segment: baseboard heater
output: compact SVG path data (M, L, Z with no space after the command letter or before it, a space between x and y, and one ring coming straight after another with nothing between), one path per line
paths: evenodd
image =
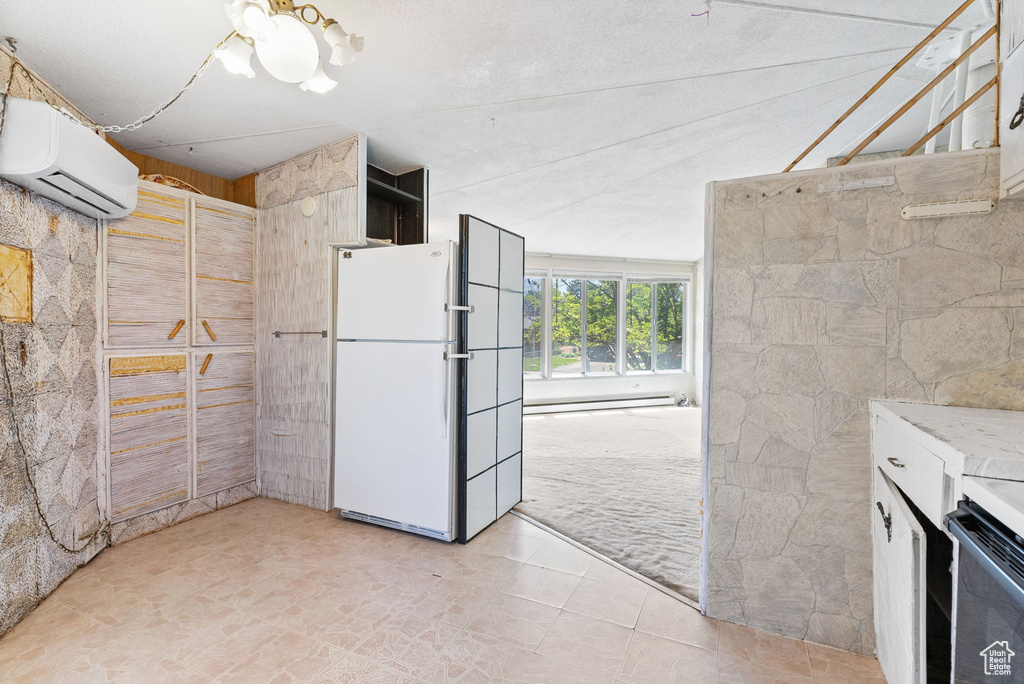
M652 397L573 402L538 404L524 407L524 415L528 415L577 411L587 411L658 406L670 406L675 404L674 396L656 396Z

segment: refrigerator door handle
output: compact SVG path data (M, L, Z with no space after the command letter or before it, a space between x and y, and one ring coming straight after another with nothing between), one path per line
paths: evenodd
M443 356L445 362L443 366L443 376L442 414L444 425L443 437L447 438L449 424L448 413L450 390L450 381L451 371L449 362L455 359L468 359L472 358L472 353L462 354L453 353L445 349Z
M450 370L448 362L447 351L445 351L444 358L444 363L441 364L441 368L443 377L443 387L441 413L443 423L442 437L447 439L448 435L448 414L449 392L449 384Z
M450 303L452 299L452 257L450 253L446 265L443 296L445 316L445 333L446 339L454 339L454 334L455 326L454 317L450 315Z

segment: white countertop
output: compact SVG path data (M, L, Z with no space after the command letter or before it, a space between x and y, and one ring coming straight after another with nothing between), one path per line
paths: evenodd
M895 425L902 421L923 433L917 438L931 450L963 475L1000 479L1024 481L1024 411L1014 411L956 407L889 401L872 402L873 409L879 417Z

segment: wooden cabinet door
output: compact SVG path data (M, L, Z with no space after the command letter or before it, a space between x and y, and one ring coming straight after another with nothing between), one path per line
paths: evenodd
M188 387L187 356L182 354L108 359L109 426L108 431L111 521L115 523L189 500L190 492L190 453L188 419Z
M253 379L254 375L254 356L252 352L211 351L194 353L193 367L195 376L196 491L198 497L255 480L255 423Z
M144 347L186 345L188 332L183 323L187 317L187 266L188 256L186 238L187 194L163 189L156 185L140 182L136 210L127 217L106 222L105 234L106 304L106 325L107 345L113 347Z
M889 684L923 684L926 680L925 641L925 582L926 544L925 533L894 484L880 469L875 468L874 481L873 522L875 613L878 658Z
M193 340L196 345L253 344L253 261L254 211L246 207L196 197L194 208L194 236L193 297L194 305Z

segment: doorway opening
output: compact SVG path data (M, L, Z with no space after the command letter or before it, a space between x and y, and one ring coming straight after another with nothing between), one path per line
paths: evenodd
M693 268L690 264L527 255L524 283L524 367L523 500L515 510L607 558L695 602L700 576L701 412L690 400L695 394L694 373Z

